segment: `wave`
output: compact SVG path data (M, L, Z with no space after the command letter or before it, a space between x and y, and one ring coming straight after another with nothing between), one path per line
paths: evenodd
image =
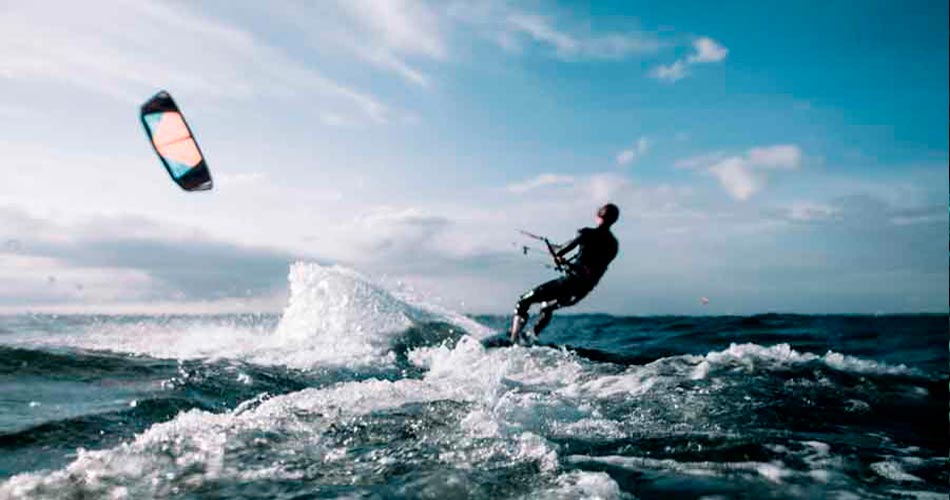
M295 263L290 272L291 298L279 321L270 328L202 322L160 326L140 323L88 330L70 337L65 344L178 359L195 374L178 378L182 389L200 394L202 369L211 369L210 388L227 379L220 391L241 394L226 408L195 405L113 447L94 451L82 450L63 469L19 474L0 484L0 497L160 497L180 495L234 497L318 496L445 496L497 497L502 484L504 496L567 498L585 497L620 498L631 486L619 484L632 474L674 474L727 479L703 490L739 494L726 480L741 478L743 487L766 494L774 487L809 483L793 495L806 497L816 493L857 491L854 475L875 474L893 487L913 476L933 485L943 463L928 455L927 443L946 441L945 428L925 422L906 436L886 423L901 411L945 414L946 404L926 398L942 384L911 368L828 352L819 356L784 345L735 344L701 355L681 354L634 362L606 362L588 359L569 350L539 346L486 349L480 341L490 330L472 320L384 289L349 269ZM236 388L240 374L253 381L274 377L276 369L310 374L294 384ZM883 429L911 445L904 449L867 440L865 434ZM34 428L19 438L44 435ZM836 431L847 425L852 433L841 437Z
M275 327L268 322L237 322L230 318L177 318L169 320L97 321L69 333L31 339L27 344L145 355L165 359L234 359L262 365L309 369L325 366L349 366L390 364L396 359L390 350L394 339L416 325L438 321L458 331L477 336L488 336L487 328L464 316L390 291L352 270L338 266L323 266L312 263L297 263L291 266L289 274L290 299Z
M371 483L401 467L417 467L422 471L463 470L475 475L502 465L522 464L529 476L552 474L556 471L556 451L537 434L500 425L493 416L503 379L530 367L516 363L510 352L486 353L477 340L462 338L454 349L425 348L412 354L413 362L429 364L430 370L422 379L381 380L377 379L341 383L253 401L230 412L214 413L195 409L182 413L168 422L156 424L127 444L104 451L81 451L75 461L59 472L16 475L0 487L0 494L35 496L102 495L160 496L199 491L206 486L249 482L346 477L358 483ZM445 451L435 460L418 449L433 446ZM251 458L265 448L270 459L262 463ZM475 477L462 474L458 481L474 481ZM408 432L414 439L393 439ZM534 374L521 373L529 380ZM425 487L437 488L436 482Z

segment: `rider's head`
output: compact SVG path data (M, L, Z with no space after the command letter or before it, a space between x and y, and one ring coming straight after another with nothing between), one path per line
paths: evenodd
M608 203L601 207L600 207L597 213L598 225L601 226L608 227L615 223L619 217L619 208L615 205L611 203Z

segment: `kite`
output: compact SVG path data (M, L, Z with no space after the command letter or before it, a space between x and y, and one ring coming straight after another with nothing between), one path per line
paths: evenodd
M160 91L141 106L141 119L154 149L171 177L185 191L200 191L212 189L212 180L204 158L192 133L179 109L170 95L165 91Z

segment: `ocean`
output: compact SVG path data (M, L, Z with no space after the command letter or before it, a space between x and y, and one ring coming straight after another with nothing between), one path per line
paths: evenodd
M506 326L504 316L466 316L387 289L348 269L297 263L290 271L290 298L284 313L193 316L17 315L0 317L0 498L557 498L844 498L947 498L949 492L948 315L801 315L621 317L559 314L540 340L566 348L538 346L485 349L480 341Z

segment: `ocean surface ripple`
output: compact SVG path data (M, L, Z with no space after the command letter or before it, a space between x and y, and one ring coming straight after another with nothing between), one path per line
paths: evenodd
M506 317L469 317L393 292L346 268L297 263L290 270L290 302L280 315L138 316L17 315L0 318L0 498L604 498L947 498L950 488L948 417L948 319L947 315L829 316L770 314L747 317L617 317L606 315L563 315L556 318L541 340L564 347L485 348L480 340L505 327Z

